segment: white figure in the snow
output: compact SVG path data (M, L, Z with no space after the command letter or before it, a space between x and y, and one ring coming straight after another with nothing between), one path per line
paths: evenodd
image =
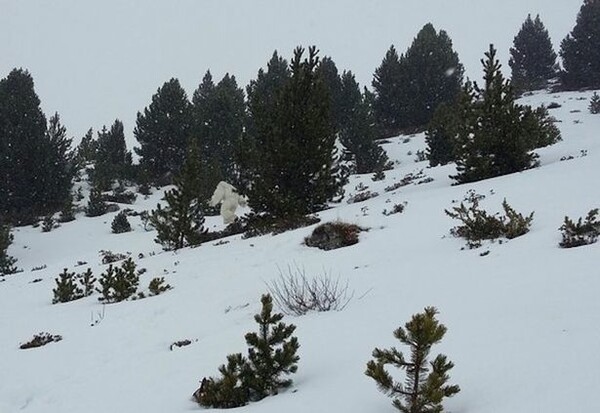
M234 186L221 180L217 186L213 194L209 204L213 207L220 203L221 203L220 213L223 219L224 224L228 225L235 221L237 217L235 213L238 206L243 207L247 206L247 201L245 197L239 194Z

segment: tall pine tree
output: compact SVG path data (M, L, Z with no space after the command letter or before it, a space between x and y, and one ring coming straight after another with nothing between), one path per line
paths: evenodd
M112 185L115 180L121 180L129 177L131 170L132 158L131 154L126 147L123 124L120 120L116 119L109 131L105 125L102 130L98 133L97 145L95 159L95 166L91 176L93 184L103 191L111 189Z
M27 70L14 69L8 76L0 81L0 216L15 224L31 224L37 217L58 211L66 200L69 194L73 169L69 152L71 140L66 137L66 131L60 123L58 115L52 117L48 129L46 123L46 119L40 108L40 100L35 92L33 79Z
M453 102L461 89L464 71L457 54L453 49L451 39L443 29L437 32L433 25L429 23L422 28L407 51L400 57L400 66L401 80L398 86L399 88L400 124L402 128L421 128L429 122L438 106L443 103Z
M341 78L340 119L340 127L339 138L345 149L344 159L352 161L354 173L363 174L383 170L388 159L384 150L375 143L374 119L366 97L362 94L353 74L349 71L344 71Z
M510 50L511 56L509 62L512 72L511 81L517 92L528 91L542 89L548 86L548 82L557 76L557 71L556 60L557 56L553 49L549 34L539 16L532 20L531 15L528 15L520 30L513 40L513 46Z
M561 77L564 86L569 89L592 88L600 88L600 0L584 0L583 4L577 17L577 22L571 33L562 41L560 53L562 59L564 70Z
M325 56L321 61L318 69L328 90L332 122L335 130L337 132L341 129L343 121L342 120L341 107L343 104L342 99L342 82L336 65L331 57Z
M332 125L327 87L318 70L319 61L318 52L315 47L310 47L308 57L303 59L304 49L298 46L290 65L291 77L280 88L272 91L272 98L263 103L255 100L256 96L249 92L249 107L251 119L251 152L246 155L250 174L251 185L247 191L250 205L256 213L263 213L271 217L293 219L319 210L339 192L339 182L336 178L335 161L335 134ZM255 82L250 88L256 88L261 83Z
M207 181L206 186L214 189L219 181L236 182L236 165L235 161L236 151L241 139L245 118L245 110L244 93L242 89L238 87L235 77L228 74L215 86L212 81L212 77L208 71L202 82L193 95L194 131L193 135L199 140L204 171L210 172L204 177Z
M401 111L400 83L402 80L401 74L400 59L396 50L392 44L386 54L380 65L375 71L372 85L374 92L373 108L378 130L379 137L389 137L399 133L402 127L402 120L400 116Z
M560 134L554 125L549 121L547 112L544 108L535 111L530 107L516 104L514 90L510 82L503 77L500 64L496 57L496 50L491 44L489 51L485 53L486 59L482 59L485 86L481 88L476 85L472 91L469 83L464 89L464 96L472 102L463 113L464 118L458 118L458 128L453 131L456 135L454 144L458 174L452 177L460 183L471 182L521 171L535 166L537 155L531 152L534 148L551 144L560 139Z
M134 135L141 147L134 149L140 157L140 165L149 179L162 184L170 183L170 177L179 172L185 157L191 131L192 119L191 107L185 92L177 79L173 78L157 90L156 94L152 98L152 102L142 113L138 112Z

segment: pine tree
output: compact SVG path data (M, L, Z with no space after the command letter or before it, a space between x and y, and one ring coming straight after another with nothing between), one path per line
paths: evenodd
M319 62L316 47L309 48L309 57L303 60L304 49L300 47L295 50L291 65L291 77L277 89L267 86L267 100L261 102L256 99L255 88L266 87L257 81L249 87L250 128L245 162L251 183L248 193L250 205L256 213L263 213L274 218L294 219L319 210L338 193L341 184L336 175L335 133L332 126L327 89L317 70Z
M280 389L290 387L293 381L284 377L296 372L299 358L296 354L299 347L298 339L292 336L296 327L282 322L283 314L272 313L273 305L271 296L267 294L261 297L262 309L260 314L255 315L255 320L259 325L259 331L255 333L248 333L245 337L248 347L248 359L240 353L231 354L227 358L227 363L219 368L221 378L203 378L201 387L193 394L197 401L205 407L230 408L242 406L251 401L258 401L268 396L277 394Z
M386 54L380 65L375 71L372 83L374 91L373 109L380 137L389 137L399 133L402 127L401 110L400 83L402 80L402 73L400 63L400 59L396 50L392 44Z
M345 158L352 161L354 166L354 172L359 174L370 173L383 170L388 159L384 150L375 143L374 119L366 98L361 92L353 74L349 71L344 71L341 78L340 111L340 130L339 137L346 150Z
M331 57L325 56L321 60L318 70L324 81L326 87L328 91L330 108L333 125L335 131L338 132L341 128L343 124L341 109L343 105L342 88L342 81L335 63Z
M262 67L258 72L257 79L251 80L246 89L247 99L247 113L245 130L240 145L236 154L236 158L240 174L235 185L243 194L250 185L253 179L253 170L258 166L257 162L266 143L277 138L273 136L275 132L274 125L278 103L280 99L280 95L285 85L289 80L291 76L287 61L275 51L267 64L266 72ZM268 168L268 165L262 165L263 168ZM275 173L273 169L270 173Z
M292 336L296 328L293 324L287 325L282 322L283 314L279 313L272 314L273 306L272 298L268 293L261 297L262 309L260 314L255 315L255 320L259 325L259 333L247 333L245 338L249 347L248 354L248 361L253 374L250 384L253 398L259 400L270 395L277 394L279 389L289 387L292 383L291 379L282 378L296 372L299 358L296 354L299 347L298 339Z
M0 276L8 275L17 272L17 269L14 264L18 261L7 253L8 248L12 243L14 238L11 232L10 226L2 223L2 221L0 218Z
M73 169L70 156L68 152L71 142L66 136L66 131L60 123L58 115L52 116L48 129L46 125L46 119L40 108L40 101L34 90L33 80L29 72L21 69L14 69L8 76L0 81L0 214L10 222L18 224L28 224L34 222L36 218L59 210L69 194Z
M75 272L69 272L65 267L63 271L58 278L55 278L56 288L53 289L53 293L54 297L52 301L53 304L60 303L64 303L82 298L84 297L84 291L77 285L77 281L75 276Z
M86 165L95 161L98 148L98 141L94 137L93 130L91 127L82 138L79 144L76 149L76 153L75 157L77 166L77 168L82 168L86 166Z
M125 211L121 211L116 215L111 224L112 233L118 234L132 231L131 226L127 218L127 214Z
M521 171L536 166L537 155L531 152L536 147L553 143L561 137L558 130L547 118L547 112L543 109L534 111L529 107L516 104L514 90L509 81L505 80L500 70L501 66L496 57L496 51L492 44L483 61L485 86L480 89L476 83L472 92L469 84L462 94L472 100L464 119L460 119L460 126L456 132L454 144L458 174L451 177L460 183L471 182Z
M596 88L600 88L600 1L596 0L584 0L583 4L578 14L576 24L570 34L562 41L560 52L562 59L564 70L561 77L564 85L567 89Z
M131 171L132 157L131 152L127 151L125 140L123 123L117 118L109 130L104 126L98 135L94 169L91 175L92 184L102 190L110 190L114 181L125 179L131 175Z
M91 217L95 217L103 215L108 212L108 206L104 199L100 190L96 188L92 188L89 197L88 202L85 208L85 212L86 216Z
M202 178L198 147L196 142L192 141L188 150L183 167L174 180L175 187L165 193L165 199L168 205L163 209L159 203L156 210L152 211L150 221L157 231L156 242L161 244L165 250L176 250L187 246L200 244L206 231L203 226L204 218L198 196Z
M463 67L459 60L458 54L453 50L451 39L443 29L438 32L431 23L425 25L417 35L409 49L401 57L399 62L401 78L398 86L399 90L399 120L401 128L422 128L430 121L439 104L452 102L460 92L463 79Z
M178 173L183 163L191 131L192 118L191 107L185 92L177 79L173 78L161 87L152 98L152 102L142 113L138 112L136 126L134 130L134 135L140 145L135 151L140 157L140 166L148 175L150 179L161 184L170 183L169 176Z
M379 389L388 396L394 398L393 405L403 413L439 413L443 411L442 400L447 397L452 397L460 391L459 385L447 385L449 378L448 372L455 366L443 355L439 355L432 361L428 363L428 357L432 346L440 342L447 331L446 327L436 319L437 310L433 307L426 307L424 313L414 315L404 328L400 327L394 331L394 336L401 342L410 347L410 360L406 360L403 353L394 348L381 350L377 347L373 352L374 360L368 362L365 374L376 381ZM406 371L406 378L405 383L395 382L391 374L384 368L389 364Z
M520 30L513 40L513 46L510 50L511 56L509 62L512 72L511 80L513 85L518 92L528 91L546 88L550 80L556 77L557 73L557 66L556 62L557 56L553 49L550 37L546 29L539 16L532 20L531 15L528 15Z
M220 180L236 182L236 165L235 161L236 149L240 143L245 119L244 91L238 87L235 77L228 74L215 86L212 81L212 77L208 71L193 97L194 130L193 134L200 142L202 165L205 172L205 192L208 198Z
M594 92L594 93L590 99L590 103L588 108L590 113L593 114L600 114L600 94L599 96L597 92Z

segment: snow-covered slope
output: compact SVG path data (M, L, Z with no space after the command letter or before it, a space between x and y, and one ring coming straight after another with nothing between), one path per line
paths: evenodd
M319 215L324 222L339 219L368 227L357 245L327 252L303 246L303 239L314 227L249 239L234 236L225 244L208 243L196 248L164 253L153 241L155 233L144 231L138 218L132 218L133 233L111 235L110 226L114 213L91 219L83 216L48 233L29 227L17 229L11 250L23 272L0 281L0 413L188 412L200 409L190 398L202 377L215 374L229 352L245 352L244 334L255 329L253 318L268 282L278 277L278 267L302 266L310 276L326 272L347 282L355 294L345 310L286 318L297 326L301 358L292 389L239 409L244 412L394 412L390 400L378 392L373 381L363 374L373 348L398 345L391 332L429 304L437 307L449 333L434 352L444 352L455 364L450 380L463 390L444 404L452 412L558 413L580 411L599 411L597 367L600 363L600 276L597 269L600 243L573 249L559 249L559 228L565 215L576 218L600 205L600 193L595 189L600 175L600 117L586 112L590 93L581 93L537 94L523 99L530 104L557 102L563 106L554 110L564 141L539 151L542 166L533 170L467 185L452 186L448 175L454 172L452 166L427 168L427 162L415 162L416 152L425 148L423 135L390 139L385 148L392 159L400 161L383 182L372 182L369 176L353 176L346 190L350 196L360 182L381 195L359 204L342 203ZM98 251L130 252L140 267L147 268L140 285L145 286L152 277L163 276L174 289L156 297L103 306L96 295L66 304L51 304L54 279L64 267L82 272L89 265L97 276L104 269ZM443 213L471 189L486 196L481 205L489 211L499 210L504 197L519 213L535 212L531 233L504 243L489 243L476 250L461 250L464 241L449 236L449 229L457 223ZM20 350L18 345L42 331L63 335L63 340L37 349ZM386 192L385 187L419 171L434 181ZM134 210L152 209L162 195L158 193L137 201ZM382 211L406 201L404 213L384 217ZM170 344L180 339L192 339L192 345L170 351ZM221 228L218 216L207 221L210 228Z

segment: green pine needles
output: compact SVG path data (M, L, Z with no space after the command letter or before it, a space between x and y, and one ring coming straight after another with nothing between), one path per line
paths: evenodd
M240 353L232 354L227 357L227 363L219 368L222 377L217 378L203 378L201 387L194 393L194 398L204 407L229 408L242 406L251 401L258 401L268 396L277 394L280 389L291 386L292 380L285 377L296 372L299 358L296 354L299 347L298 339L292 336L296 327L282 322L283 314L277 313L273 314L273 304L271 296L267 294L261 297L262 309L260 314L255 315L255 320L259 325L259 332L246 334L245 338L249 347L247 359Z
M428 363L428 357L432 346L441 341L447 331L446 327L436 319L437 309L433 307L427 307L423 313L415 314L409 322L405 324L405 328L400 327L394 331L394 336L403 343L410 347L410 360L405 359L403 353L394 348L381 350L377 347L373 352L374 359L368 362L365 374L376 381L379 389L388 396L394 398L393 405L403 413L439 413L443 412L442 399L456 395L460 390L459 385L447 385L449 378L448 372L455 366L445 355L440 354L432 361ZM385 368L388 363L406 371L406 378L404 383L396 382Z

